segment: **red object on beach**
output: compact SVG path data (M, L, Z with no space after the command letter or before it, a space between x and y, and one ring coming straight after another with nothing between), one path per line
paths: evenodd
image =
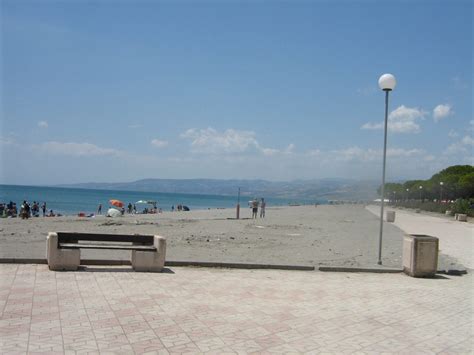
M109 203L114 206L117 207L122 208L124 205L124 203L118 200L110 200Z

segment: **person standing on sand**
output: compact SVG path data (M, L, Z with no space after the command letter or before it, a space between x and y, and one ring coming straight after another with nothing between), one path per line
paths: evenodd
M252 209L252 219L256 219L257 218L258 208L259 203L257 199L255 197L252 201L251 205Z
M260 218L265 218L265 211L266 203L264 199L265 198L261 198L260 213Z
M44 218L46 215L46 202L43 202L42 207L41 205L43 216Z
M99 204L97 212L100 216L101 215L102 209L102 204Z

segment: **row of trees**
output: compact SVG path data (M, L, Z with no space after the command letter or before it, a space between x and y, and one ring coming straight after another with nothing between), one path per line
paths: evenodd
M386 183L385 188L385 198L395 201L422 200L439 201L447 200L468 199L474 198L474 166L468 165L455 165L447 168L434 175L429 180L410 180L403 183ZM381 195L381 187L379 187L378 194Z

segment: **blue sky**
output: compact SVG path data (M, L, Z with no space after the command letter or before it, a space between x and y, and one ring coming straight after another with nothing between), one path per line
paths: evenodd
M42 184L97 181L126 181L144 178L259 178L273 180L311 179L329 177L380 178L382 164L384 95L376 83L380 75L390 71L399 81L390 98L387 179L427 178L439 170L453 164L473 164L474 120L472 108L473 6L471 1L312 1L179 1L20 1L2 0L1 4L2 64L2 104L0 133L1 183L20 184Z

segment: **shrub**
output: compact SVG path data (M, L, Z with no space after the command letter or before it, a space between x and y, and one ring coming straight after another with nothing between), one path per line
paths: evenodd
M474 199L469 199L471 200L465 199L457 199L456 202L452 204L452 206L451 210L453 214L455 213L466 214L470 216L474 216L474 208L473 210L474 204Z

